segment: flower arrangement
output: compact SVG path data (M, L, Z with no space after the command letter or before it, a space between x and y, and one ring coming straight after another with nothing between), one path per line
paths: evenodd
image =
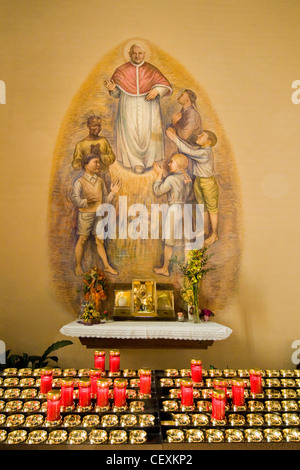
M103 317L102 313L100 313L100 309L101 301L106 300L107 296L107 282L104 274L101 270L96 267L94 267L84 274L83 279L83 292L85 301L83 302L81 310L81 318L84 322L88 323L99 322Z
M82 304L80 319L85 323L98 323L101 321L102 317L101 312L100 312L95 308L95 304L92 302L87 301Z
M184 300L190 305L194 305L195 307L194 321L199 323L198 300L198 295L199 283L208 272L215 268L207 267L208 261L211 256L207 254L207 246L199 250L191 250L188 254L187 260L185 263L177 262L179 268L184 277L183 282L184 286L181 290L181 295Z
M211 310L207 309L202 309L200 315L200 317L205 319L206 321L210 319L210 317L214 317L214 313Z

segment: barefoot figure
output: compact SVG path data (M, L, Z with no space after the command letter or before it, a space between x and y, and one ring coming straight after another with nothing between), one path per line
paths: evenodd
M168 164L170 173L163 182L163 168L156 162L153 167L157 175L157 178L153 186L153 191L156 196L167 195L169 207L166 216L166 220L170 228L169 236L164 241L164 256L163 265L158 268L154 268L154 273L162 275L169 276L169 266L172 255L173 249L176 246L185 246L185 238L183 234L180 239L176 237L176 230L179 234L182 229L182 219L184 203L185 203L190 199L192 191L192 183L190 178L186 171L188 164L188 160L186 156L182 154L174 154ZM175 206L180 208L180 213L173 210Z
M111 185L109 194L102 178L98 176L100 168L100 160L98 155L87 155L82 157L82 168L85 170L83 176L77 179L74 184L71 199L73 203L78 209L78 233L79 237L75 249L75 274L80 277L83 273L81 265L85 245L91 233L95 238L97 251L102 261L104 271L116 276L118 273L109 263L107 257L103 239L99 238L96 233L96 229L99 218L97 215L97 208L103 203L110 203L113 199L120 189L121 185L120 180Z

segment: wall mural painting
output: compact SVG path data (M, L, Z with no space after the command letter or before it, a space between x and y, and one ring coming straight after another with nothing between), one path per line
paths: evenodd
M129 283L134 279L152 279L178 290L182 287L182 276L171 259L175 256L184 258L187 249L193 249L199 245L188 245L193 236L209 247L210 263L214 269L209 272L201 284L200 304L215 311L224 307L237 286L241 249L241 198L235 160L223 129L205 92L185 68L157 46L146 41L133 39L124 42L106 55L92 71L74 97L62 123L54 153L49 198L49 246L51 271L57 295L67 309L77 316L82 298L79 288L82 284L82 274L95 265L104 270L112 291L116 283ZM204 225L195 228L195 206L205 208L201 214ZM162 219L170 221L171 229L162 236ZM192 215L194 223L180 225ZM176 229L183 230L184 236L178 238ZM182 211L184 206L184 219L173 208ZM177 297L178 308L183 301Z

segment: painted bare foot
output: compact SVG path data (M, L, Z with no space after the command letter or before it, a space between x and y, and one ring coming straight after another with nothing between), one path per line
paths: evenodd
M118 275L118 271L113 268L109 265L105 267L104 266L104 271L109 273L113 275Z
M204 243L205 246L209 246L216 242L218 240L218 236L215 234L213 234L205 240Z
M166 269L162 267L160 268L154 268L154 272L157 274L167 276L169 276L169 271Z
M81 267L82 266L76 266L75 269L75 275L78 276L83 276L83 271Z

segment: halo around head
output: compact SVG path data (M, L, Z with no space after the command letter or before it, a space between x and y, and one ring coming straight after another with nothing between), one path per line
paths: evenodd
M148 62L151 56L151 50L150 46L147 41L146 41L142 39L136 38L128 41L126 43L123 48L123 57L126 62L130 59L129 55L129 51L132 46L135 45L142 47L145 52L145 60Z

